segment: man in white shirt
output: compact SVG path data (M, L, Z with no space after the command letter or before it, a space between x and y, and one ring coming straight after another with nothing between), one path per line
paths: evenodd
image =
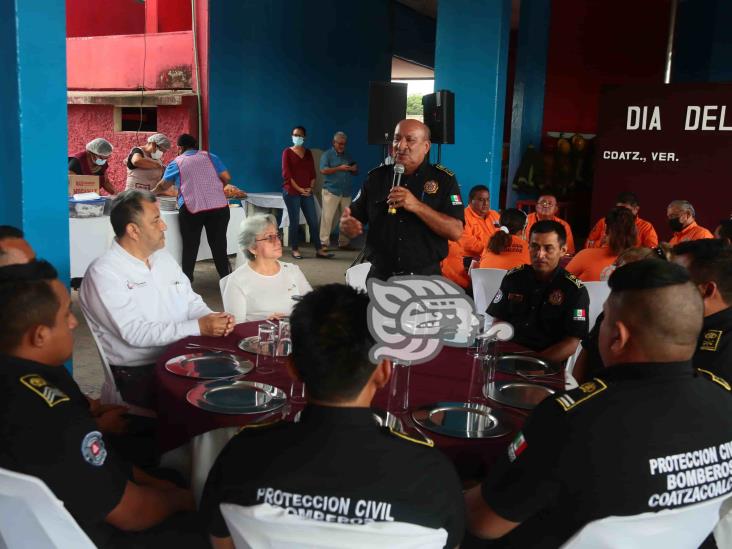
M192 289L189 281L178 264L164 248L166 226L161 217L156 197L148 191L129 190L119 194L113 203L110 218L116 237L110 249L90 265L86 272L80 292L81 307L100 342L110 364L117 388L126 402L148 408L152 407L152 373L156 359L166 346L187 336L226 336L233 330L234 317L227 313L214 313Z

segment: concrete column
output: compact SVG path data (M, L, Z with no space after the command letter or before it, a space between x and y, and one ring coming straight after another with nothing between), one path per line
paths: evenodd
M467 201L467 190L477 184L486 184L491 190L492 207L498 207L501 167L509 37L511 10L511 0L476 1L472 0L451 0L438 3L435 73L435 90L446 89L455 92L455 144L442 146L442 163L455 172L463 192L463 199Z
M0 148L0 197L0 224L9 224L21 228L39 256L53 263L63 281L69 280L69 256L67 154L65 3L57 0L0 1L0 61L4 74L0 81L0 102L4 107L4 113L0 120L0 134L2 141Z
M506 206L513 206L517 197L512 187L513 180L527 146L531 143L538 151L540 148L543 123L543 115L551 5L551 0L529 0L521 3L520 20L517 41L517 51L513 98L507 193Z

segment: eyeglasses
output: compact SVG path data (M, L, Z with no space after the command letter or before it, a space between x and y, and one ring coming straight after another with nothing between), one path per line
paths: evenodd
M545 201L541 202L539 202L538 205L544 207L555 207L556 205L556 203L549 202Z
M255 239L256 242L267 241L271 243L275 243L276 241L280 241L281 239L279 234L272 234L260 239Z

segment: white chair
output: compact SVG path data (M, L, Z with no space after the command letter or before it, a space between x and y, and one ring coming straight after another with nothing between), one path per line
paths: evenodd
M473 296L476 312L480 314L486 314L487 323L491 322L489 316L485 313L491 301L495 296L507 271L503 269L479 268L474 268L470 271L472 282Z
M94 549L95 546L69 513L62 503L40 479L0 468L0 547L9 549L44 548L63 548Z
M109 363L103 349L101 342L96 333L96 327L94 323L82 309L82 313L85 319L97 349L100 360L102 364L104 376L104 381L101 390L100 400L104 404L114 404L127 406L131 414L147 417L156 417L157 415L154 411L149 409L140 407L126 402L117 388Z
M562 549L677 549L698 547L712 531L719 520L722 504L729 499L729 494L711 500L681 508L656 512L649 512L632 516L612 516L594 521L586 525L563 545Z
M587 316L588 330L592 330L599 314L601 313L605 302L610 293L610 289L606 281L594 281L592 282L584 282L583 284L587 289L589 296L589 310ZM565 371L568 377L566 381L570 382L575 379L571 376L574 366L582 350L582 346L580 343L574 353L567 360ZM574 383L566 388L573 388L577 386L576 381Z
M224 295L226 288L226 287L231 276L231 273L220 279L219 284L222 301L223 302Z
M367 549L386 547L393 549L441 549L447 541L447 533L445 529L434 529L402 522L373 522L366 525L350 525L306 519L295 515L289 515L284 509L265 504L248 507L222 503L221 510L237 549L289 549L293 547L300 549L328 549L332 548ZM350 504L356 505L355 499Z
M371 267L371 262L365 262L353 266L348 269L345 274L346 283L347 285L365 292L367 291L366 279Z

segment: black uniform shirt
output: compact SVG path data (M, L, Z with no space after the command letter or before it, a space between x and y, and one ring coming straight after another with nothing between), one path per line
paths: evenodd
M697 349L692 360L694 366L708 371L723 378L732 384L732 307L731 307L704 318L703 328L699 340Z
M391 188L393 176L393 166L387 165L371 170L359 194L350 207L353 216L363 223L369 225L367 237L368 258L378 275L387 277L394 273L432 274L423 270L432 267L435 275L440 273L439 262L448 255L447 239L437 235L416 215L398 207L396 214L389 214L387 200ZM415 197L436 211L464 221L464 209L457 180L452 172L439 165L432 166L427 158L412 175L402 175L401 185L409 189Z
M706 376L695 373L690 362L615 365L604 370L603 375L568 392L547 398L534 411L482 486L483 498L503 518L522 524L504 538L504 547L558 547L588 522L613 515L626 516L690 505L732 492L732 475L729 464L732 459L732 395L727 384L715 382Z
M40 478L62 502L74 518L96 544L103 546L105 540L113 531L111 526L104 524L105 517L121 500L127 480L131 475L130 467L116 459L102 437L88 410L88 403L71 376L63 366L53 367L13 357L0 355L0 467Z
M497 293L486 311L492 316L510 323L514 326L515 334L512 341L534 350L541 351L567 337L584 338L588 332L589 294L578 278L561 268L557 268L549 282L538 281L532 265L524 265L507 272Z
M436 529L443 528L448 532L447 548L460 544L464 528L464 506L460 483L452 466L438 450L399 438L375 424L370 408L334 408L308 405L300 423L242 430L223 450L210 473L204 491L200 508L210 533L218 537L228 537L229 533L219 508L219 503L226 502L247 506L268 503L302 516L321 521L361 524L365 522L394 520ZM338 499L338 510L333 512L327 502Z

